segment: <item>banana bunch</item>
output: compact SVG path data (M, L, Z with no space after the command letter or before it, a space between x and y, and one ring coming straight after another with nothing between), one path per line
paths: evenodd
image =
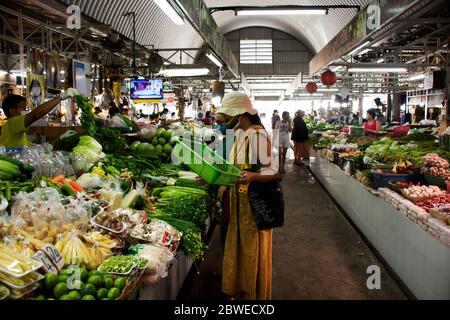
M7 245L0 243L0 269L4 269L10 272L19 276L33 269L37 264L37 262L23 255L24 254L17 253L10 249Z
M36 282L40 279L39 278L38 274L35 272L29 274L21 278L15 278L0 272L0 280L2 280L8 283L18 287L23 287L31 285L31 284Z
M79 238L76 233L72 232L73 233L67 233L60 237L56 243L55 247L61 254L64 258L66 265L84 265L88 266L94 263L96 259L93 255L93 253Z
M84 239L89 243L97 245L97 246L102 248L111 249L117 246L117 242L111 239L109 236L101 234L100 232L95 231L84 235Z

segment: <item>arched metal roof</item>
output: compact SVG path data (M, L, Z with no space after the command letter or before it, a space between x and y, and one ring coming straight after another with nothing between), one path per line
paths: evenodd
M259 16L255 17L247 16L235 16L234 11L220 12L213 13L214 18L225 34L236 29L255 26L265 26L281 30L292 35L301 41L310 48L313 52L317 53L356 15L356 9L331 9L327 15L321 16ZM290 0L248 0L244 1L240 0L204 0L208 7L254 6L301 5L307 6L322 5L359 5L363 9L368 4L368 0L310 0L306 1Z
M103 23L111 25L113 29L130 38L132 37L132 28L131 19L121 15L129 11L135 11L137 15L137 40L140 45L153 45L157 48L197 48L203 46L203 40L188 23L181 26L176 26L152 0L63 0L67 3L79 5L83 13ZM213 16L224 34L234 30L254 26L265 26L280 30L290 34L301 41L316 53L332 39L353 17L356 13L356 9L332 9L327 16L281 16L263 17L235 16L233 12L216 12ZM363 7L367 4L368 0L303 0L300 5L359 5ZM253 6L284 5L299 5L299 0L246 0L245 5ZM209 7L232 6L243 5L243 0L204 0Z
M191 26L188 22L181 26L175 25L157 5L151 0L63 0L68 4L72 4L80 6L82 12L88 16L102 23L110 25L116 31L132 39L132 19L129 17L122 17L125 12L135 12L137 29L136 34L137 42L142 45L153 45L157 48L200 48L203 44L203 40Z

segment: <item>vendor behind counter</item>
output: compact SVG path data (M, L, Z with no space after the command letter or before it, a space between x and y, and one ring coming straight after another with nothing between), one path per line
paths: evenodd
M62 93L60 97L57 97L37 107L30 112L27 113L27 103L26 98L18 95L10 95L5 98L2 104L2 108L8 120L2 127L0 138L0 144L7 148L12 148L16 147L29 146L30 144L26 134L31 125L46 115L56 106L61 103L61 101L75 96L78 92L74 89L71 88Z

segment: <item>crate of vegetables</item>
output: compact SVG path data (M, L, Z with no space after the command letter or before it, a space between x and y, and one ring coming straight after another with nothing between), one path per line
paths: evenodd
M443 188L446 187L445 180L450 178L450 172L449 168L450 166L449 162L441 157L435 153L429 153L422 159L421 166L421 172L424 176L425 183L431 185L435 185Z
M390 171L386 171L378 170L380 171L372 170L371 173L373 177L373 182L374 186L376 189L389 187L389 183L391 182L404 181L408 181L415 182L419 180L419 176L415 174L397 174L393 173Z
M447 195L446 191L441 190L438 186L425 186L415 185L408 188L401 189L403 196L412 202L416 204L425 202L431 199L443 197Z
M402 190L406 188L412 187L414 185L412 182L408 181L391 181L388 183L388 187L398 193L402 194Z

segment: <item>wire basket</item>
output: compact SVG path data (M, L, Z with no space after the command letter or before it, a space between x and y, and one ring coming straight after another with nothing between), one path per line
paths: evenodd
M173 155L179 159L183 163L196 173L209 184L214 185L218 185L233 186L240 176L240 170L228 162L214 151L204 144L195 142L192 145L194 149L182 141L179 141L174 148Z

